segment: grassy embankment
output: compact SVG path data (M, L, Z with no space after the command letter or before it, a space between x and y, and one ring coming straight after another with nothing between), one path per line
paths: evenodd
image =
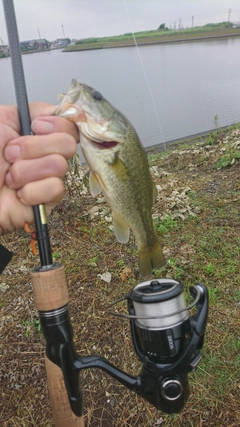
M179 30L156 30L136 32L134 35L138 45L151 44L155 44L160 43L185 41L195 39L218 37L223 37L240 36L240 28L232 29L232 24L228 22L222 22L224 23L213 24L209 24L202 26ZM128 46L134 46L134 42L132 33L128 33L122 35L100 38L89 38L78 40L75 44L64 49L64 53L78 50L99 49L106 48Z
M189 375L191 395L182 413L177 415L167 415L160 412L99 370L86 370L81 375L81 385L84 396L85 425L93 427L183 427L236 427L240 425L239 388L240 356L239 324L240 280L240 238L239 234L240 208L240 129L233 127L223 132L216 131L202 141L178 146L161 153L148 155L151 171L159 192L153 211L155 227L168 261L164 271L155 271L152 278L171 277L181 280L186 288L200 281L208 287L210 304L209 315L202 360L196 372ZM125 294L140 281L137 264L138 260L135 241L132 234L128 245L121 245L117 242L111 229L111 212L102 198L94 199L89 192L87 168L78 168L79 177L69 171L66 181L66 196L51 215L49 224L54 258L65 266L70 299L70 312L75 335L75 342L80 355L99 354L129 373L136 375L140 368L132 346L128 321L106 315L105 310L110 303ZM32 268L39 264L38 256L33 256L30 250L30 240L26 233L20 231L0 239L2 243L15 252L15 257L2 276L0 307L0 372L2 387L0 414L3 427L53 427L44 366L44 343L33 301L29 273ZM102 274L107 271L112 275L110 283L105 282ZM119 309L124 310L124 306L120 305Z

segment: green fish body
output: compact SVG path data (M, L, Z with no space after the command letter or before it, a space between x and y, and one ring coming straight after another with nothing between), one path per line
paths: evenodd
M59 115L74 121L79 130L82 151L90 170L90 189L93 196L103 193L112 210L114 229L117 240L122 243L127 243L129 239L129 229L131 229L137 241L139 256L139 266L140 274L144 277L151 275L153 269L158 269L165 264L165 259L154 230L152 218L152 206L157 194L157 190L151 176L146 154L134 128L127 118L110 104L100 93L86 85L80 84L73 79L72 86L67 94L61 97L61 102L54 115Z

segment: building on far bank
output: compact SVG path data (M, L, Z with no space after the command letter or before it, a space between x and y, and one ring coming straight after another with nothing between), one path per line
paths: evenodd
M50 42L45 39L38 39L22 41L20 43L20 48L22 52L41 51L52 48L52 49L56 48L60 48L68 46L71 42L72 41L68 38L60 38Z
M50 42L49 42L45 39L38 39L34 42L36 42L37 48L39 50L44 50L49 48L51 44Z
M0 55L8 55L9 53L9 49L8 45L0 45Z
M58 39L57 39L55 43L56 43L56 45L60 47L61 45L61 47L65 47L68 46L68 45L71 41L67 38L60 38Z
M49 48L51 44L50 42L49 42L45 39L38 39L34 40L20 41L20 47L21 51L25 52L28 51L44 50Z
M232 28L239 28L240 26L240 22L233 22L232 24Z
M20 43L20 47L21 51L34 50L36 50L37 49L36 42L35 40L29 40L25 41L21 41Z

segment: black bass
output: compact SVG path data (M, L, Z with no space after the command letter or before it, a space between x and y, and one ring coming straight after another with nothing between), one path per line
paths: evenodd
M64 117L74 122L79 129L81 146L85 158L90 170L89 182L92 195L97 196L101 191L112 210L114 230L117 240L121 243L127 243L129 239L129 228L132 230L137 242L139 255L139 265L140 273L143 277L151 275L153 269L158 269L165 265L165 259L154 230L151 211L153 203L157 195L157 190L150 173L146 154L134 128L127 118L115 108L96 90L84 84L80 84L76 80L72 80L72 86L66 95L60 95L60 103L54 114Z

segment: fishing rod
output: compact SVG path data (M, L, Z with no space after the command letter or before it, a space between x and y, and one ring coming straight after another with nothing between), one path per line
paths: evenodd
M208 293L206 287L199 283L189 289L194 301L186 308L183 293L183 285L174 279L160 279L144 282L135 286L124 298L127 302L129 314L124 316L129 319L133 344L136 353L143 367L137 376L131 376L110 363L104 358L96 355L79 357L73 342L73 332L68 309L69 300L63 266L58 263L53 263L47 221L44 206L40 205L33 208L41 264L31 272L35 305L38 311L42 329L46 344L46 353L45 362L55 427L83 427L82 404L82 393L80 389L80 373L83 369L100 368L159 409L167 413L177 413L182 410L189 396L188 373L194 371L200 362L208 311ZM3 0L4 10L8 34L15 89L20 120L23 135L31 135L30 117L15 14L13 0ZM195 306L195 312L191 317L189 310Z
M68 318L68 294L63 266L57 263L53 263L51 247L46 214L44 205L33 206L36 234L36 239L38 244L40 260L41 265L33 270L31 274L35 305L38 311L43 331L46 323L50 322L54 324L58 322L63 312ZM82 399L79 389L79 381L75 379L74 384L69 384L71 381L67 377L63 378L63 373L59 366L48 357L48 351L46 350L45 362L47 374L51 404L56 427L84 427L81 405L80 403ZM17 24L13 0L3 0L3 5L9 45L15 91L16 98L18 109L22 135L31 135L31 124L25 80L20 47ZM62 340L64 343L66 334L69 340L72 336L72 332L69 319L68 324L70 331L68 334L63 333L58 336L57 349L59 355L62 350ZM74 414L71 408L69 401L67 389L72 389L73 400L77 407ZM51 346L52 339L51 335L46 332L45 338L49 346Z

